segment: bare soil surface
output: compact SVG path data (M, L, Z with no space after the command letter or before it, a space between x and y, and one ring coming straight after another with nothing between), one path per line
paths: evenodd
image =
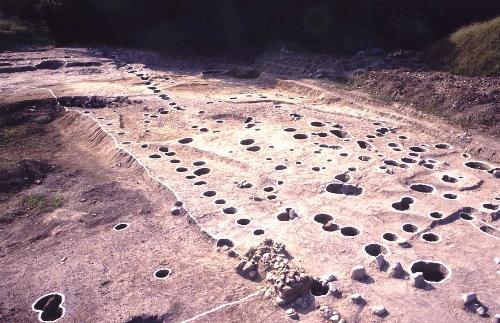
M386 104L361 90L337 85L343 76L333 74L335 81L299 76L317 67L312 63L292 78L279 74L280 65L271 58L261 58L262 73L249 65L169 61L153 53L121 50L55 49L45 51L5 53L0 58L15 65L0 75L2 118L2 178L17 185L0 183L7 193L2 193L1 250L1 321L37 321L31 306L42 295L57 292L64 296L62 321L126 322L136 316L154 315L157 321L179 322L195 317L199 321L289 321L282 308L294 308L302 321L320 322L326 305L348 322L386 321L391 322L466 322L482 320L478 314L464 310L460 295L474 291L491 316L500 311L500 268L494 259L500 249L499 209L500 147L493 127L475 127L465 134L463 128L404 104ZM286 252L269 276L261 266L264 256L243 255L267 238L285 244ZM282 303L285 288L271 284L276 274L293 287L287 274L299 266L308 290L299 301ZM257 278L237 274L234 265L251 261L259 264ZM368 276L360 280L351 279L351 267L364 264ZM495 111L498 98L488 85L486 111ZM399 262L406 273L398 278L391 277L389 266ZM425 285L415 289L411 273L422 271ZM172 272L165 280L155 279L154 271L166 267ZM281 61L287 73L300 66L285 58ZM383 305L388 312L380 317L371 313L374 305ZM382 253L388 265L377 268L374 258ZM55 295L44 304L48 311L59 301ZM360 293L365 301L355 304L349 295ZM123 230L112 230L118 223L130 224ZM335 274L328 285L322 277ZM459 115L449 109L451 119ZM222 305L221 309L201 314Z
M333 57L326 55L316 55L296 53L285 53L271 52L258 57L255 65L265 71L283 74L293 78L316 78L329 85L357 95L361 92L364 96L390 106L396 104L412 107L410 114L417 110L430 115L430 119L443 118L455 126L469 132L485 133L500 139L500 81L498 77L475 77L456 75L440 71L424 63L417 53L400 51L395 53L372 55L362 52L353 57Z

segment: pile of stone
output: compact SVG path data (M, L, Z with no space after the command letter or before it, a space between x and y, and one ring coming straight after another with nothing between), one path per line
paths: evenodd
M268 299L274 296L278 306L289 306L301 309L307 309L313 306L314 302L314 297L310 294L310 290L313 278L304 273L303 269L296 266L289 261L284 245L267 238L259 246L250 249L236 266L236 271L244 277L249 279L254 280L260 277L264 278L266 285L263 293L264 298Z

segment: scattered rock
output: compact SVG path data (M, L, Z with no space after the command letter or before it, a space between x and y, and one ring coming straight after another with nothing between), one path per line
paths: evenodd
M333 296L337 298L339 298L343 295L342 294L341 290L336 287L333 283L330 283L328 284L329 288L328 294Z
M465 306L471 303L475 303L478 301L476 293L469 292L467 293L462 294L461 298L463 301L463 305Z
M171 207L171 211L170 211L172 215L177 216L181 214L181 208L176 206L175 205L172 209Z
M333 282L337 280L336 276L333 274L328 274L326 275L321 279L327 282Z
M360 265L357 265L353 267L351 271L351 279L356 280L364 280L366 277L366 271L364 266Z
M362 298L361 294L352 294L350 297L351 301L356 304L362 304L364 303L364 299Z
M425 287L427 283L426 283L422 273L420 272L415 272L417 273L412 273L410 277L411 283L415 288L421 288Z
M399 238L397 241L397 243L400 247L405 248L410 248L411 246L411 245L408 241L407 239L403 238Z
M496 323L500 323L500 313L499 313L495 315L493 319L493 322Z
M378 270L383 270L387 265L388 267L388 262L387 262L382 254L378 254L374 259L373 262Z
M404 277L406 273L403 268L400 262L396 262L390 266L388 270L389 274L389 276L395 278L399 278Z
M277 296L275 300L276 301L276 305L281 306L283 306L287 304L287 301L278 296Z
M377 305L372 307L372 314L377 315L375 316L383 317L388 315L388 312L386 308L380 305Z
M488 311L488 307L487 307L480 302L477 297L477 294L472 292L468 292L461 295L461 299L462 303L461 307L465 310L469 312L472 312L477 314L480 316L486 316Z
M334 314L329 318L329 322L340 322L341 318L339 314L337 313L335 314Z
M326 319L330 319L335 313L328 305L321 305L319 309L322 316L322 317Z
M294 310L296 309L291 308L286 310L286 314L292 319L298 319L298 315L296 311Z
M479 306L476 310L476 313L481 316L485 316L486 315L488 310L487 308L483 306Z

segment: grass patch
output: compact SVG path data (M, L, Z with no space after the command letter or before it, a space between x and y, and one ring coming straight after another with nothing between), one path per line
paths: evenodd
M26 128L24 127L8 127L6 128L0 129L0 146L9 144L17 139L24 137L26 134Z
M485 22L472 24L456 31L447 38L439 41L425 51L424 56L429 62L441 64L452 73L468 75L500 76L500 16Z
M31 195L24 196L21 201L21 206L26 209L40 213L48 213L53 211L63 205L64 199L60 196L50 196L43 194L29 194Z

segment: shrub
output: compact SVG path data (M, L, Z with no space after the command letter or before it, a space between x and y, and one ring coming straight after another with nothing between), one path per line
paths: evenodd
M500 75L500 16L491 20L480 23L475 23L459 29L446 38L439 41L425 51L424 56L427 61L443 66L450 71L458 74L496 76Z

